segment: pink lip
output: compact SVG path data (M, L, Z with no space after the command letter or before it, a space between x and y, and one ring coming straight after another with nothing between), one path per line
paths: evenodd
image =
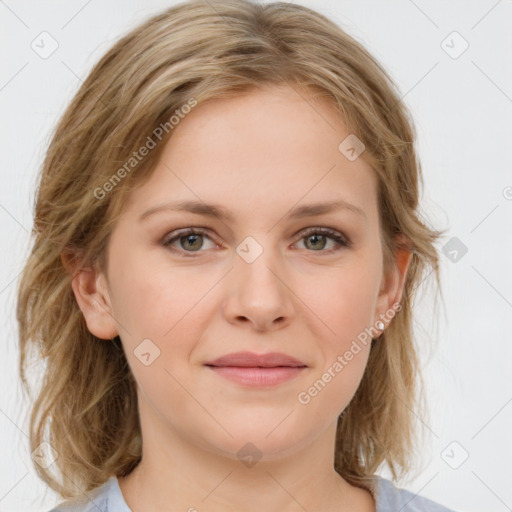
M253 386L270 386L279 384L295 377L301 373L307 366L306 364L285 354L277 353L258 354L247 352L238 352L226 355L205 364L213 370L217 374L227 379L244 385Z
M292 357L285 354L275 352L263 354L258 354L250 352L234 352L205 363L206 365L220 367L228 366L247 367L261 367L265 368L280 367L303 367L308 365Z

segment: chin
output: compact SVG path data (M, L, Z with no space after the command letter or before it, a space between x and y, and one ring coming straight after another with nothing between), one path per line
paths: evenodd
M268 425L262 425L263 430L247 424L241 425L237 428L233 425L226 427L233 437L221 434L214 439L205 439L202 447L213 453L235 460L251 460L270 461L283 458L294 454L312 442L315 436L302 431L293 431L284 427L282 420L285 415L280 420Z

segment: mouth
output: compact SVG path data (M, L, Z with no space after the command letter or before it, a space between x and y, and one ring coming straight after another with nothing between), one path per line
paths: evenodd
M239 384L247 386L265 387L272 386L291 380L301 374L308 366L304 363L286 354L276 353L258 354L246 352L239 352L226 355L204 365L209 368L216 374L226 379Z

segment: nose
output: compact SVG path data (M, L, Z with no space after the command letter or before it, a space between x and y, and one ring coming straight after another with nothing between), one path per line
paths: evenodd
M275 251L269 249L261 250L255 259L245 257L242 246L234 257L233 262L233 268L227 277L225 289L224 314L230 323L250 324L255 331L261 332L274 330L283 328L290 323L294 313L292 277L286 271ZM254 250L253 246L250 250Z

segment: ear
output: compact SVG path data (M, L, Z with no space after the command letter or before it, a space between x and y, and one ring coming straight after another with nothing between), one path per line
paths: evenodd
M110 340L118 334L117 324L113 315L112 303L108 291L106 277L103 272L99 271L96 266L90 267L81 267L76 254L68 251L61 254L61 260L67 272L72 275L72 288L78 305L84 316L88 329L92 334L101 339Z
M404 235L398 235L397 238L393 264L386 274L383 278L377 302L374 321L381 320L385 325L386 329L391 320L386 320L385 313L391 309L394 311L393 305L400 302L402 297L405 280L412 256L412 244L409 238Z

